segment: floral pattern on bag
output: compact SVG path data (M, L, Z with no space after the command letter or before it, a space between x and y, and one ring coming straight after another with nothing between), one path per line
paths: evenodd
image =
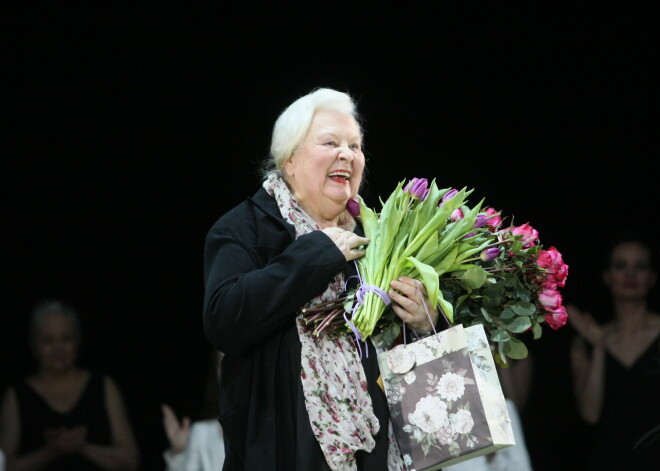
M445 354L421 365L415 365L415 369L405 374L393 374L383 379L387 382L385 389L388 402L395 425L406 436L399 436L399 443L404 455L404 462L408 468L414 463L420 470L447 458L459 456L462 450L475 450L488 446L492 443L478 389L474 372L467 349ZM425 349L425 345L416 350L417 357ZM435 348L441 348L436 341ZM426 343L431 348L432 342Z

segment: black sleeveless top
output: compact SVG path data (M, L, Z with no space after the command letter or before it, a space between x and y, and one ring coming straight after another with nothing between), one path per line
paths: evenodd
M660 387L660 334L637 360L632 366L626 367L607 350L606 356L604 400L601 418L596 428L597 433L588 469L598 471L610 470L615 471L633 470L637 471L658 470L660 465Z
M111 445L111 429L105 405L105 398L104 379L102 375L91 371L90 375L77 403L68 411L64 413L52 409L46 401L33 388L25 379L14 386L19 410L21 431L18 454L20 455L37 450L45 445L44 433L45 429L62 427L69 428L81 425L87 428L87 442L99 445ZM49 470L97 470L102 469L79 454L61 458L42 469Z

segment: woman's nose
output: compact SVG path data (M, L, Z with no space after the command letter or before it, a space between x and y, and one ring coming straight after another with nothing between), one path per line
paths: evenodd
M346 146L341 146L339 149L339 154L338 156L340 160L350 161L354 158L353 153L351 149L350 149L347 144Z

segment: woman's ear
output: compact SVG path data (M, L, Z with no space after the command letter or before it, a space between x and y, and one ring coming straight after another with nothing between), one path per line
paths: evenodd
M285 161L282 167L284 175L289 178L294 176L295 174L295 163L294 161L295 153L294 153Z

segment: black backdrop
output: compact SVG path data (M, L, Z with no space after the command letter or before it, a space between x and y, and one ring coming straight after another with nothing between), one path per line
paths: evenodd
M373 205L404 177L438 178L439 185L474 188L473 201L484 196L488 204L540 230L542 244L557 246L571 268L564 299L587 307L605 304L597 270L610 233L628 225L648 234L655 233L657 135L657 31L651 9L602 2L596 7L547 10L521 3L452 2L431 8L411 5L373 10L354 6L312 7L304 3L273 7L184 4L171 8L143 3L126 9L115 5L14 4L3 13L4 97L3 129L11 131L3 143L2 310L0 321L0 387L33 369L25 339L29 312L38 300L55 296L80 310L85 334L81 362L112 374L124 393L142 452L144 469L161 469L160 453L165 446L158 406L162 400L193 416L199 409L210 349L201 330L203 239L214 219L258 188L257 162L267 155L272 122L287 104L320 85L352 93L364 118L369 171L363 196ZM569 328L547 333L533 347L537 355L537 379L526 424L537 470L578 461L584 442L568 393L566 344L572 333Z

